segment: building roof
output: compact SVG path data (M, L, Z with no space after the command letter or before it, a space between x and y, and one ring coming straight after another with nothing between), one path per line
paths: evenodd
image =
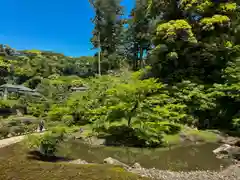
M35 92L35 90L33 90L22 85L18 85L8 84L3 84L5 85L1 85L0 88L0 89L9 88L16 89L22 91Z
M78 91L85 91L89 89L89 88L84 86L82 87L72 87L71 90Z

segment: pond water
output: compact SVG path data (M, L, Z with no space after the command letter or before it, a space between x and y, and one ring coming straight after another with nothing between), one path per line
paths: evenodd
M85 160L92 163L103 163L104 158L111 157L129 165L132 165L136 162L140 163L143 167L147 168L151 168L164 169L176 171L204 170L219 170L221 166L225 167L230 164L230 160L221 160L216 158L212 151L220 146L217 144L210 144L192 145L188 145L179 147L171 148L172 149L166 148L151 149L120 147L108 147L102 146L94 147L83 143L79 140L72 140L72 141L62 144L60 150L59 155L76 159L80 159Z

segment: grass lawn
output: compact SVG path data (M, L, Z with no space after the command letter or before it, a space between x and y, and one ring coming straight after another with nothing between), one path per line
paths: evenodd
M120 168L106 165L77 165L64 163L60 163L42 162L27 158L28 154L26 148L19 144L14 145L3 148L0 149L0 179L3 180L142 180L147 179L138 176L134 174L127 172Z
M178 125L181 127L181 131L179 133L175 134L164 134L163 137L163 141L165 145L179 145L182 143L181 140L180 133L183 133L188 136L194 136L198 139L200 139L204 142L209 143L213 143L218 141L219 139L218 135L215 133L211 131L207 130L199 130L188 127L182 125ZM90 125L86 125L81 127L85 130L84 131L83 133L76 132L78 133L74 133L74 135L83 137L87 137L92 131L92 126ZM126 123L123 121L121 122L116 122L115 125L119 125ZM80 127L76 128L79 129Z
M217 142L219 138L217 134L213 132L206 130L200 130L188 128L182 127L182 128L181 132L185 134L187 136L194 136L200 139L204 142L210 143L215 142ZM180 133L176 134L170 135L165 134L163 137L163 141L166 142L171 145L176 145L181 143Z
M218 135L215 133L208 130L199 130L193 129L186 132L186 133L190 135L195 135L201 138L206 142L216 142L218 139Z

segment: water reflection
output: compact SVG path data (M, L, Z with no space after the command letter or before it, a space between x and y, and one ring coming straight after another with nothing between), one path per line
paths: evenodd
M143 167L150 168L154 167L160 169L165 169L178 171L179 170L183 171L196 170L219 170L220 166L226 166L230 164L230 162L226 160L221 160L216 158L212 151L220 145L216 144L205 144L199 145L183 146L175 148L167 149L147 149L139 148L117 147L92 147L86 144L83 144L80 140L74 141L63 144L61 150L60 154L66 156L77 159L78 158L85 160L89 162L102 163L104 158L111 157L121 161L127 164L131 165L136 162L139 162Z

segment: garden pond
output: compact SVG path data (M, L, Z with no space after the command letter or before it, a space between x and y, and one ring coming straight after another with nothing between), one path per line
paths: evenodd
M220 144L210 143L191 145L183 145L178 147L150 149L146 148L115 147L103 146L93 146L84 143L80 140L72 140L62 144L58 155L75 159L81 159L86 161L90 163L103 163L103 160L108 157L111 157L131 166L136 162L140 163L142 167L149 168L153 168L165 170L181 171L202 170L220 170L221 167L225 167L231 164L230 160L217 159L212 151L220 146L218 145Z

